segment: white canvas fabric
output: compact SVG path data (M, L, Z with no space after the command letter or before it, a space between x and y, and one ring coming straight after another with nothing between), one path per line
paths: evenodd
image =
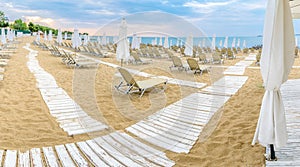
M5 29L3 28L1 28L1 42L2 44L6 44L6 40Z
M193 54L193 38L190 34L190 36L188 36L185 43L185 47L184 54L187 56L192 56Z
M269 0L267 5L264 29L263 38L263 46L262 55L260 63L261 67L261 72L263 79L266 92L265 92L261 108L256 130L252 144L259 143L264 146L270 144L274 144L276 150L286 144L287 140L285 113L280 91L280 87L287 79L294 61L294 50L295 42L291 11L289 5L289 0Z
M166 36L164 42L164 46L162 47L166 48L169 48L168 36Z
M127 38L127 24L125 19L123 18L121 22L119 33L119 42L118 40L117 45L116 56L118 61L128 61L128 60L130 56L129 49L129 44Z
M58 29L57 41L61 46L62 40L62 34L61 29Z
M215 50L216 46L216 35L214 33L212 40L211 49L214 50Z
M228 36L225 37L224 46L222 47L227 48L228 48Z

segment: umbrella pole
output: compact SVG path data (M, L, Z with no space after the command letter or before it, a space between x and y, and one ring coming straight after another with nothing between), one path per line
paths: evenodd
M272 144L270 144L270 155L271 153L270 157L270 161L276 161L277 159L275 155L274 145Z
M123 64L123 59L121 59L121 68Z

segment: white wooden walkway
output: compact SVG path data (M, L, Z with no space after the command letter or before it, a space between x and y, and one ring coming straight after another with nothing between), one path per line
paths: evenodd
M289 80L284 84L283 84L281 88L282 96L286 113L287 128L288 134L288 142L286 146L278 151L276 151L276 157L279 159L276 161L266 161L266 166L269 167L280 167L295 166L299 167L300 165L300 79L296 79L298 80Z
M59 124L60 127L70 135L74 135L104 130L109 127L108 126L92 118L84 112L82 108L71 98L69 96L63 89L58 86L55 79L52 75L48 73L40 66L38 61L36 58L38 52L33 50L29 48L29 45L23 47L30 51L28 57L29 61L27 63L28 68L35 76L37 81L37 85L44 100L49 109L51 115L56 118L56 120Z
M249 54L249 56L248 56L243 60L237 63L233 66L228 67L224 72L225 75L244 75L245 69L249 66L255 61L256 61L256 54Z
M142 143L134 138L124 133L119 132L115 132L108 135L100 137L90 140L62 145L57 145L53 147L33 148L25 152L21 152L14 150L0 150L0 163L5 167L14 167L18 164L19 167L31 167L29 166L40 167L46 166L55 167L90 167L88 166L104 167L108 166L121 167L125 166L132 167L147 167L164 166L169 167L175 165L173 161L167 158L165 153Z

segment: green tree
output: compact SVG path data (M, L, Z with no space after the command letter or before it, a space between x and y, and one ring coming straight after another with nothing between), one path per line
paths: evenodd
M9 24L6 17L5 16L4 12L0 11L0 27L5 27L9 26Z
M15 20L15 22L13 24L13 29L20 30L28 30L27 24L20 19L19 19Z
M31 32L35 32L35 25L31 22L29 22L28 27Z

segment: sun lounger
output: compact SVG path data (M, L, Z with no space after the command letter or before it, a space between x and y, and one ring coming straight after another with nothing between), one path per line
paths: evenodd
M118 70L126 83L125 85L127 88L124 93L127 94L137 92L141 92L140 97L142 97L145 91L151 88L153 88L159 85L166 85L167 81L166 79L157 78L153 78L145 80L139 81L135 81L135 80L131 74L125 69L123 68L119 68ZM120 89L123 85L123 80L119 85L115 86L116 89L120 91L122 90ZM137 90L132 90L135 89Z
M192 71L194 70L194 74L198 73L199 71L200 75L204 72L202 71L207 71L207 72L209 71L208 67L202 65L201 67L196 60L192 58L188 58L187 61L187 62L189 66L189 70L193 70Z
M132 52L131 55L134 59L133 62L133 63L138 64L148 64L152 62L152 60L147 61L141 60L137 53L136 52Z
M180 71L184 70L185 69L187 68L185 67L184 67L182 62L180 58L176 56L172 56L171 58L173 63L173 65L169 67L171 71L173 69L171 68L176 68Z

